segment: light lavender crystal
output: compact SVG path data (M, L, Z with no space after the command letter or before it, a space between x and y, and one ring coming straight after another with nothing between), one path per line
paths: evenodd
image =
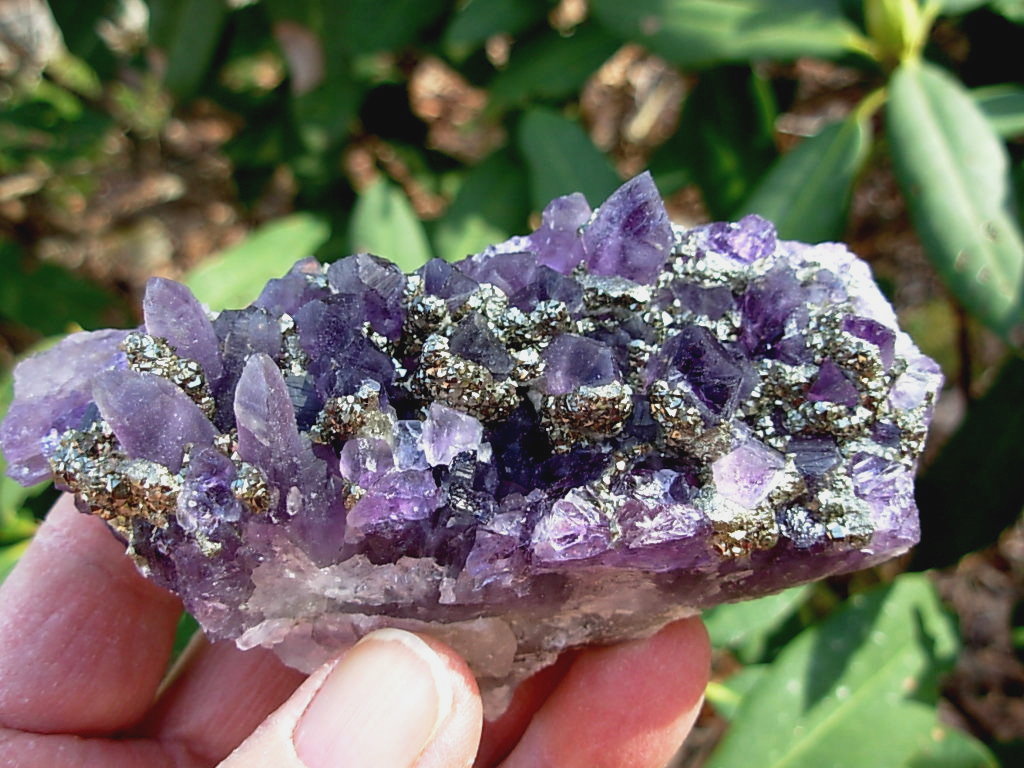
M29 484L51 474L86 510L105 518L147 576L178 593L210 636L274 648L290 664L308 671L376 627L393 626L428 632L453 644L477 672L491 708L500 708L516 682L552 661L564 647L638 637L700 609L882 562L912 546L919 534L912 478L942 376L901 330L865 265L841 246L778 241L773 226L757 216L685 230L672 227L648 174L628 182L594 212L581 194L556 199L543 211L541 228L453 264L434 260L408 277L378 257L358 253L324 268L309 258L267 286L252 307L211 315L179 284L155 278L146 290L144 329L77 334L18 366L15 398L0 433L12 477Z

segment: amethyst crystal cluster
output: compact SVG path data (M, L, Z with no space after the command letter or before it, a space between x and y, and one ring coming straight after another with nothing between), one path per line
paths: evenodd
M436 259L409 276L375 255L356 254L325 267L307 259L268 285L251 307L211 314L179 283L154 278L145 295L143 328L79 333L17 367L16 398L0 433L12 476L27 484L49 477L76 494L81 509L106 519L145 575L179 594L210 636L276 648L289 663L308 670L376 627L397 626L434 633L464 653L497 705L515 682L550 661L566 646L637 636L702 608L877 563L907 549L919 536L911 480L941 378L938 367L915 348L861 262L840 245L779 242L771 224L756 216L684 230L672 227L649 175L628 182L594 212L579 193L550 202L537 229L452 265Z

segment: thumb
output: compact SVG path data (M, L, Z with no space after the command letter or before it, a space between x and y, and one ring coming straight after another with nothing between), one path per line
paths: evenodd
M448 647L435 640L399 630L385 629L369 634L339 659L315 671L299 689L223 762L219 768L467 768L476 756L482 723L482 709L477 686L464 661Z

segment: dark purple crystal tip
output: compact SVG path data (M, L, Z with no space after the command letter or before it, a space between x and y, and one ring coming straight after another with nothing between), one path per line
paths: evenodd
M271 647L296 668L311 669L374 628L393 626L434 633L464 653L497 707L521 678L550 662L565 646L627 639L704 608L880 562L909 548L919 537L912 478L941 380L939 370L901 330L865 265L840 245L778 241L772 224L756 216L687 230L672 227L649 174L628 181L594 212L579 193L550 202L538 230L452 264L434 260L409 276L372 254L356 254L325 267L308 258L268 285L250 308L211 314L179 283L154 278L145 295L143 328L74 334L15 371L15 400L0 430L11 476L26 485L49 477L77 495L80 507L106 519L148 577L179 594L210 636Z

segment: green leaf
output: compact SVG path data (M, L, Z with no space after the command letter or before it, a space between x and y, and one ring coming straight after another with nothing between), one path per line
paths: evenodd
M49 481L25 488L6 475L7 464L2 451L0 451L0 545L14 544L32 536L36 529L37 523L30 509L25 506L27 502L49 489L51 485ZM14 392L12 371L0 369L0 422L4 419L12 401ZM45 349L59 341L61 337L55 337L44 340L33 346L22 355L20 359Z
M95 283L80 277L58 265L25 258L14 244L0 241L0 271L5 277L0 283L0 317L21 325L41 335L48 336L65 332L72 326L90 329L123 324L127 319L127 312L115 296Z
M66 51L48 63L47 72L58 83L72 92L93 99L98 99L102 97L102 85L97 74L85 61Z
M843 609L789 643L742 702L728 732L707 764L708 768L750 767L752 758L759 768L851 768L901 766L922 747L937 724L934 704L938 697L938 676L953 663L957 650L957 637L953 622L943 609L930 582L921 575L904 575L891 585L850 599Z
M50 485L49 481L25 488L6 475L6 461L0 455L0 546L19 542L32 536L36 530L37 524L31 511L24 506L25 502L46 490Z
M809 585L803 585L772 595L740 603L719 605L704 613L704 621L709 633L712 645L717 648L736 648L756 635L766 635L783 623L807 598L810 591Z
M176 629L174 642L169 662L169 666L173 665L185 650L188 646L194 636L200 631L200 627L196 619L190 614L186 612L182 614L178 622Z
M990 5L993 11L1000 14L1010 21L1020 24L1024 24L1024 0L991 0Z
M40 80L34 86L31 93L32 98L42 103L48 104L58 113L61 119L73 124L83 117L84 111L82 101L71 91L54 82L47 80Z
M7 476L1 476L0 481L0 545L20 541L31 536L35 532L36 524L30 511L23 506L27 500L41 493L49 487L49 481L25 488ZM0 460L0 470L6 471L6 462Z
M491 156L467 173L455 198L435 227L433 240L436 253L442 258L453 260L478 252L488 245L507 239L510 235L525 231L530 210L528 184L525 171L508 153L500 152Z
M8 101L0 111L0 173L21 173L39 158L49 166L74 165L77 170L103 155L102 144L113 124L112 116L82 107L81 100L48 80L42 80L21 100Z
M619 40L593 24L580 26L571 37L566 38L551 30L536 38L514 47L508 65L495 76L488 88L491 109L501 110L541 99L554 100L576 95L586 81L620 46Z
M679 169L685 169L700 188L706 205L714 219L730 219L740 204L748 197L777 157L773 136L776 108L769 83L745 66L719 67L702 74L697 85L687 97L676 133L652 157L650 164L653 175L663 182L671 177L681 181ZM668 185L662 191L670 194L674 189Z
M10 405L13 401L13 371L5 368L0 368L0 413L5 414ZM0 461L3 461L3 452L0 450Z
M610 32L639 43L672 62L685 68L702 68L725 62L749 61L756 59L793 59L805 56L838 57L852 50L863 50L864 42L854 25L843 15L840 0L629 0L591 0L591 7L596 17Z
M120 124L147 140L155 140L171 117L173 103L162 83L154 73L147 73L133 82L117 81L109 84L107 101Z
M0 450L0 582L1 584L27 547L38 526L36 519L25 503L51 488L49 481L25 488L6 475L7 463ZM0 421L4 420L13 398L13 377L11 371L0 370ZM51 338L36 344L26 352L25 356L42 350L56 342L59 338Z
M102 18L111 16L111 4L109 0L77 0L73 2L52 2L47 4L51 9L61 31L64 42L70 52L80 57L89 58L99 52L101 57L109 56L109 51L96 32L97 24Z
M425 27L433 23L450 6L446 0L389 0L383 4L378 0L308 0L311 4L322 6L325 24L340 34L339 43L353 55L401 49L415 42Z
M1014 356L1008 360L984 396L972 403L963 422L917 484L916 495L921 512L922 540L914 552L914 565L919 568L950 565L965 554L993 543L1001 531L1013 523L1024 506L1024 444L1020 437L1024 432L1024 360Z
M938 7L940 13L946 15L953 15L965 13L988 3L991 0L932 0Z
M329 229L323 221L309 214L293 214L272 222L255 231L240 243L208 259L185 276L183 281L193 292L199 300L215 310L243 307L252 302L258 295L268 280L286 273L295 262L312 254L329 238Z
M707 699L715 708L718 713L727 720L733 720L743 700L757 685L770 668L769 664L752 664L744 667L738 672L721 683L713 682L709 684L706 693Z
M7 546L0 547L0 585L13 569L24 553L30 543L30 539L18 543Z
M490 37L497 34L515 35L546 17L548 6L543 0L469 0L457 12L444 33L443 45L458 58L464 58L468 53L482 45Z
M829 125L816 135L806 139L778 161L741 207L738 214L756 213L775 223L780 237L812 243L838 239L844 231L848 207L854 182L868 155L871 140L868 122L854 114L845 120Z
M1024 87L1014 84L1002 84L975 89L971 91L971 96L998 135L1004 138L1013 138L1024 134Z
M921 351L936 361L949 378L955 375L960 365L958 342L961 322L957 308L947 295L939 294L918 304L901 307L898 315L900 328L909 333Z
M290 102L295 121L295 127L305 147L314 154L325 153L345 137L353 124L356 117L361 93L343 59L335 59L327 69L323 83L313 90L294 97ZM324 162L317 160L313 164L333 178L330 168L322 168Z
M519 124L519 148L526 161L529 173L532 205L535 210L542 210L552 198L576 192L582 192L593 206L599 205L622 183L605 156L597 149L579 124L553 111L534 107L526 112Z
M895 169L910 209L912 220L936 269L968 311L1005 338L1018 342L1024 341L1024 324L1021 313L1024 272L1024 242L1009 213L1008 161L1004 147L966 90L942 71L924 62L901 65L892 79L888 112L889 135Z
M959 730L942 725L933 729L927 742L907 763L907 768L999 768L999 762L986 746L971 736Z
M6 475L7 463L0 454L0 545L7 545L19 542L32 536L36 530L37 524L30 510L24 506L25 502L46 490L50 485L49 481L25 488ZM0 410L0 414L5 414L6 408Z
M430 259L433 255L422 225L403 191L382 178L367 189L360 195L353 212L349 231L350 249L354 252L369 252L391 260L406 272L414 270Z
M1016 218L1019 224L1024 224L1024 160L1018 160L1011 168L1011 181L1012 193L1016 201Z
M354 4L332 0L312 0L302 3L275 0L267 3L267 9L278 31L284 30L286 23L292 34L274 36L287 65L308 66L309 61L318 61L323 65L320 80L304 84L304 92L293 93L289 102L295 130L309 153L295 163L302 177L332 178L333 172L319 156L342 140L353 124L358 110L361 88L353 75L350 48L353 43L347 13L358 11L359 3ZM297 73L290 69L294 85Z
M221 32L229 10L224 0L151 0L148 4L151 12L150 32L151 40L164 50L167 59L164 80L165 87L180 100L192 95L207 77L211 62L221 37Z

